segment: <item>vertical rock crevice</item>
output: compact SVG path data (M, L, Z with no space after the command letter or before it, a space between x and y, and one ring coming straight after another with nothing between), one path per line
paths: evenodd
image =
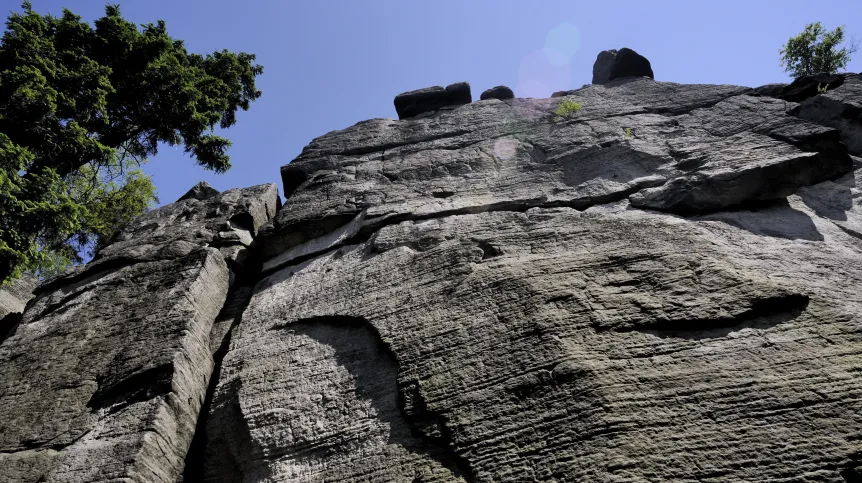
M207 432L208 417L212 409L216 387L220 379L223 360L229 349L232 331L241 322L243 313L252 297L254 285L248 283L233 287L227 297L224 307L214 323L210 338L210 345L214 363L213 368L190 448L186 457L184 470L178 482L191 483L203 482L206 471L206 452L213 444ZM242 479L238 478L239 470L235 465L224 465L235 469L224 476L222 481L241 483Z

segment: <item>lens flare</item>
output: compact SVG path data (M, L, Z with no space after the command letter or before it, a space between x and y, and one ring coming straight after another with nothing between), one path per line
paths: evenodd
M510 139L498 139L495 143L493 148L495 156L502 161L508 160L514 157L517 150L517 141Z
M568 23L563 22L551 30L547 35L543 51L551 64L555 66L560 67L567 65L578 50L579 44L579 33L576 27Z
M518 87L515 91L519 97L530 97L539 98L548 97L553 91L566 89L570 85L571 79L570 69L566 66L556 66L551 63L544 51L540 49L529 54L522 59L518 75L519 82Z

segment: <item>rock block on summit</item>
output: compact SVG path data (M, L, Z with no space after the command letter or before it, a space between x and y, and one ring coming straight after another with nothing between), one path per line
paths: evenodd
M633 50L628 48L623 48L619 50L607 50L599 53L593 67L593 73L592 84L604 84L616 79L631 77L644 77L655 78L650 63L646 58Z
M443 87L437 86L406 92L396 96L394 100L395 108L399 119L408 119L426 113L436 111L442 108L453 107L471 103L472 99L469 84L465 82L459 82Z
M603 84L610 80L610 74L611 68L616 58L618 51L614 49L606 50L599 53L593 66L592 84Z
M514 98L514 94L511 88L501 85L493 87L482 92L480 96L480 100L493 99L505 100Z
M176 201L181 201L192 198L199 200L203 200L218 195L219 191L213 187L206 181L201 181L190 189L190 190Z

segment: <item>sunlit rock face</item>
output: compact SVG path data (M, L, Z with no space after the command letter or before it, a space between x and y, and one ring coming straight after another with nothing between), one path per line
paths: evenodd
M275 184L210 194L203 199L190 197L145 214L119 232L92 262L42 284L0 347L0 482L174 482L183 469L213 370L213 344L210 339L223 325L213 324L225 303L231 280L242 279L241 266L220 251L229 232L253 233L276 212L278 197Z
M316 481L853 481L859 458L862 331L862 199L862 162L848 153L857 120L843 117L855 76L824 97L791 102L745 87L664 83L642 77L613 80L548 99L484 100L417 120L373 119L313 140L298 158L282 169L288 202L260 235L263 275L231 339L208 419L211 440L205 475L209 481ZM560 121L555 111L566 98L580 103L582 109ZM799 114L837 105L818 116Z
M741 481L859 481L862 476L862 190L858 105L859 76L841 74L812 92L819 79L756 88L657 82L647 76L620 78L543 99L497 97L430 105L402 120L374 119L316 138L283 171L283 208L273 184L217 193L199 184L178 202L146 215L116 236L92 263L41 285L0 350L0 482L130 481L256 483L260 482Z

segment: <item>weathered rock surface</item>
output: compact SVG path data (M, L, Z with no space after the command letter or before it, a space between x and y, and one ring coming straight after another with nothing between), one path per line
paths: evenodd
M848 249L858 261L859 248L845 233L819 221L809 231L836 243L834 248L795 238L799 217L813 224L811 211L796 199L791 205L729 215L732 221L691 221L633 210L582 212L567 208L461 215L385 227L375 238L271 275L259 286L227 356L213 423L232 432L225 440L246 442L231 449L246 482L265 477L278 481L356 481L360 475L373 475L372 481L403 481L421 472L421 481L449 481L458 478L439 469L454 460L467 481L602 480L613 478L688 481L834 479L852 460L860 427L858 355L861 349L858 291L862 270L847 264ZM770 237L732 225L786 218ZM388 404L399 394L407 421L390 417ZM379 367L382 353L391 350L398 370ZM409 428L419 441L398 435Z
M374 232L379 227L401 221L492 210L524 210L531 207L569 206L580 209L633 196L635 205L683 213L709 211L756 201L784 198L801 187L847 173L851 164L838 130L802 120L786 112L797 105L773 98L747 96L748 88L732 86L683 85L636 78L569 91L567 96L584 106L571 120L554 122L554 111L560 99L525 99L470 104L433 119L397 121L376 118L314 140L297 159L281 169L290 208L280 211L273 223L261 229L262 252L272 259L264 264L267 270L300 260Z
M25 273L22 277L5 286L0 286L0 342L2 342L6 335L18 321L18 315L23 312L26 305L33 297L33 293L38 283L38 279L31 275Z
M565 122L553 121L558 99L528 99L470 104L433 117L400 121L373 119L316 139L282 171L288 203L259 233L265 274L233 332L207 422L206 481L852 481L859 477L862 385L858 361L862 350L862 241L862 161L847 154L847 128L801 119L802 105L766 95L784 90L666 83L629 77L564 93L584 107ZM829 92L837 99L852 99L849 82ZM829 111L830 119L845 116L844 106Z
M201 181L190 189L187 193L181 197L176 201L181 201L192 198L199 200L203 200L218 195L219 191L214 188L207 181Z
M467 82L459 82L444 87L436 86L407 92L397 95L394 100L396 111L400 119L412 118L422 114L431 113L446 108L452 108L472 102L470 87Z
M0 482L106 482L110 481L175 482L183 468L213 368L211 328L224 303L231 273L219 248L224 232L252 233L276 211L278 196L274 185L264 185L241 190L232 190L201 199L191 197L148 213L122 230L91 264L78 268L42 285L8 338L0 346L0 476Z
M793 113L801 118L838 129L841 133L841 139L850 152L858 156L862 156L862 75L852 75L845 77L839 86L829 85L825 93L809 97L800 103Z
M39 281L34 277L25 273L22 277L5 286L0 286L0 319L11 313L19 313L23 311L27 302L33 298L33 293Z
M756 88L655 82L649 71L563 92L551 99L487 98L472 104L462 85L399 95L399 120L373 119L315 139L282 172L287 203L282 209L272 184L220 193L201 183L176 203L147 214L122 230L92 263L41 285L0 352L0 482L296 482L701 481L862 482L862 159L860 155L859 76L842 75L824 91L810 88L820 78ZM563 117L555 112L563 101L576 101L582 108Z

